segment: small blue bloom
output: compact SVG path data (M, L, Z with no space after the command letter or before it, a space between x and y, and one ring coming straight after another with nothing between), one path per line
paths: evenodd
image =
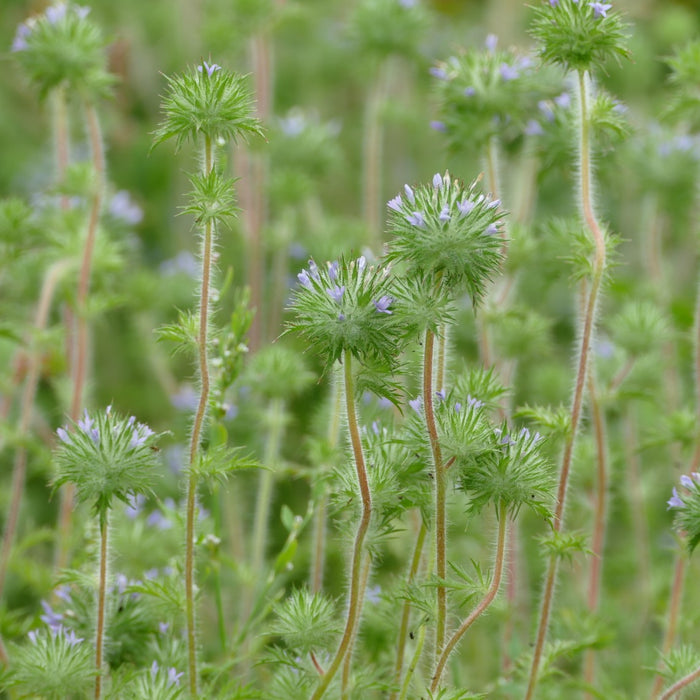
M423 402L421 396L419 396L414 399L408 401L409 405L416 413L420 414L422 411Z
M439 189L443 186L443 179L440 173L436 173L433 177L432 182L434 188Z
M367 589L365 595L367 601L372 604L377 604L380 600L381 588L378 584Z
M362 272L365 269L366 265L366 257L363 255L359 256L356 261L357 269Z
M501 203L500 199L497 199L493 200L487 204L486 208L489 209L497 208Z
M410 215L405 217L408 222L414 226L422 228L425 227L425 220L423 214L419 211L415 211Z
M27 49L28 45L27 39L32 31L31 27L25 23L21 23L17 28L16 33L11 46L11 52L17 52L22 51Z
M399 4L404 8L407 9L411 9L417 6L417 0L399 0Z
M524 133L529 136L534 136L541 135L545 132L542 126L536 119L530 119L525 126Z
M568 109L571 105L571 97L568 92L564 92L553 99L556 105L564 109Z
M446 392L443 390L439 390L435 392L435 394L438 399L438 400L443 401L446 399Z
M543 100L538 102L538 107L541 113L543 114L547 121L553 121L555 117L554 118L554 113L550 105L547 101Z
M377 300L374 300L373 303L378 313L384 313L390 315L393 313L389 308L394 299L390 296L386 295Z
M59 3L46 9L45 14L47 21L51 24L55 24L65 18L67 9L66 3Z
M130 225L135 225L141 222L143 218L143 211L138 205L134 203L128 191L122 189L113 196L109 206L109 212L115 218L121 220Z
M415 197L413 189L407 184L404 185L404 190L406 195L408 199L411 204L415 204Z
M344 294L345 290L345 286L337 286L337 285L331 288L327 288L326 291L329 295L336 303L340 303Z
M558 6L559 2L559 0L549 0L550 6L554 7Z
M439 220L445 222L450 220L451 218L450 209L448 205L445 205L442 209L439 216Z
M42 599L41 605L45 613L39 617L54 633L62 627L63 615L58 613L53 610L49 603Z
M32 644L36 645L37 641L37 632L36 630L32 630L28 632L28 636Z
M463 92L464 96L469 97L474 96L476 92L475 88L473 86L469 86L465 88Z
M306 270L301 270L303 271L297 274L297 278L302 285L310 290L312 288L312 284L310 280L309 275Z
M484 402L481 401L469 395L468 398L467 403L471 408L478 409L484 406Z
M387 203L388 208L400 213L403 201L400 195L396 196Z
M463 216L467 215L475 208L475 203L467 199L465 199L457 203L457 207L462 217Z
M154 681L160 669L158 662L154 660L150 668L150 672L152 678Z
M209 78L216 72L222 69L218 64L214 63L210 65L207 61L203 61L202 65L198 66L198 70L201 74L205 70Z
M687 489L693 489L695 485L693 481L690 477L686 475L682 475L680 478L680 482L682 486L683 486Z
M442 68L434 66L429 69L429 73L434 77L440 80L447 80L448 76L447 72Z
M679 496L675 487L673 487L672 492L672 496L667 502L667 510L674 508L684 508L685 504Z
M506 63L502 63L499 67L499 72L503 80L507 82L518 78L519 74L518 70L513 66Z
M335 281L337 277L339 266L338 261L334 261L329 265L328 274L331 281Z
M184 672L180 672L178 673L176 669L172 667L168 669L168 685L173 685L180 686L180 679L184 674Z
M447 131L447 127L446 127L445 123L439 120L431 120L430 125L431 129L443 133Z
M160 634L164 635L168 632L170 625L168 622L159 622L158 626Z
M455 402L454 407L455 412L458 413L461 411L462 405L460 402Z
M79 19L85 19L89 15L91 8L84 6L74 6L73 8L75 13Z
M67 644L71 647L76 645L84 641L84 638L78 638L74 630L71 630L67 632L64 631L64 638Z
M317 265L313 259L310 259L308 263L311 276L316 280L319 280L320 278Z
M485 231L484 230L485 235L494 235L498 233L498 228L496 224L492 223L493 224L489 224Z
M592 2L588 5L594 10L595 17L601 17L605 18L607 15L607 11L611 9L612 5L608 3L598 2Z
M67 432L64 428L61 427L56 430L59 439L64 443L69 445L72 444L70 437Z
M494 53L496 49L498 41L498 37L492 33L487 35L485 42L485 47L490 53Z
M381 431L380 430L379 423L376 419L374 422L373 420L371 427L374 434L378 436L379 435Z

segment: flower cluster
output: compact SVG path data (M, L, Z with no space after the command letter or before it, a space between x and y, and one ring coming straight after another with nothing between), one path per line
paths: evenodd
M58 429L59 446L56 452L57 475L54 481L55 488L65 483L75 483L79 500L93 502L96 513L104 515L115 497L130 505L134 494L149 493L154 470L158 463L156 452L152 449L158 436L146 425L136 421L135 417L122 418L108 407L104 412L90 416L86 411L82 419L72 425Z
M483 295L487 284L499 268L502 256L501 222L504 214L499 200L477 192L478 180L466 188L447 173L443 175L436 173L431 184L414 187L405 184L404 191L387 203L390 211L388 226L395 237L390 246L389 260L406 263L413 274L426 275L433 289L438 288L455 293L466 291L476 303Z
M55 88L64 85L70 90L92 98L105 94L113 82L112 76L108 73L104 39L98 27L88 19L89 8L64 2L59 2L47 8L44 14L30 18L18 26L11 48L25 68L33 82L37 83L42 97Z
M612 11L612 4L601 2L585 2L577 0L551 0L535 9L536 14L531 33L538 42L540 55L545 61L563 66L568 70L586 71L600 67L611 58L618 59L628 57L629 52L626 46L627 29L618 12Z
M400 316L394 316L397 304L389 268L371 265L363 256L350 261L343 259L319 266L312 260L297 276L299 285L292 295L291 307L296 314L288 329L298 330L327 360L328 366L348 351L361 360L378 361L392 366L400 350L403 331Z
M551 71L536 70L533 60L528 55L520 55L511 50L497 50L497 37L490 35L485 50L465 52L431 68L430 73L436 80L436 87L440 103L438 120L432 122L431 127L446 134L451 150L460 151L470 147L481 151L491 138L497 135L499 140L507 142L521 136L539 101L552 95L552 87L561 83L559 77L550 75Z
M679 478L682 489L680 495L678 489L674 486L672 490L672 496L667 502L667 508L674 510L676 515L675 524L678 531L686 535L688 548L691 553L700 542L700 473L694 472L690 475L683 475Z

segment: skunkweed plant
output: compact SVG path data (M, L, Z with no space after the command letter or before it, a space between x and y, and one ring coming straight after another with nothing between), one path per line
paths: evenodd
M483 29L443 20L449 5L415 0L364 0L350 10L338 0L315 4L216 0L165 20L154 5L125 0L123 6L85 8L59 3L19 27L12 51L50 108L55 166L41 184L13 175L25 193L0 203L0 280L6 317L0 326L1 447L14 455L14 485L0 501L6 532L0 564L2 688L12 697L319 699L642 697L673 697L698 679L696 593L690 581L699 534L700 444L698 437L700 312L687 291L696 284L697 43L634 45L636 64L626 63L629 28L612 2L536 0L530 37L511 45ZM161 146L145 161L158 68L148 63L156 51L165 72L189 62L186 73L168 78L155 143L174 139L177 151L199 150L200 171L190 176L192 194L181 210L199 232L200 257L179 250L165 191L179 189ZM125 180L145 209L143 223L121 191L110 199L97 123L88 118L86 147L76 117L114 90L95 16L117 29L109 67L121 76L106 133L115 182ZM56 533L45 484L77 488L71 539ZM81 413L89 403L129 407L166 439L114 410ZM157 344L135 342L153 327L183 355L170 360ZM668 55L669 89L657 86L652 55ZM678 536L671 541L664 503L676 467L683 472L668 504ZM214 49L222 65L249 61L250 81L206 59ZM228 149L261 129L264 121L271 143ZM140 36L155 27L172 40L144 50ZM653 36L693 36L669 20ZM59 572L51 564L53 548L64 550ZM244 235L223 237L224 223Z

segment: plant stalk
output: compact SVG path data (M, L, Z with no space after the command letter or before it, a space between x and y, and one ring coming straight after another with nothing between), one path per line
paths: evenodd
M95 662L97 674L95 680L95 687L94 696L95 700L100 700L102 693L102 676L106 603L107 575L108 549L108 515L106 511L100 515L100 546L99 579L98 600L96 634L96 647Z
M660 698L660 700L667 700L681 690L689 685L700 677L700 667L678 681L666 690Z

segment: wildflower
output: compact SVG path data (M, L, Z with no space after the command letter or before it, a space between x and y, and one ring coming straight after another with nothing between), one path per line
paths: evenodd
M421 395L414 399L408 401L409 405L416 413L420 414L422 410L422 406L423 404Z
M443 186L443 179L440 173L436 173L433 177L432 183L434 188L439 189Z
M66 4L62 2L55 5L47 8L45 12L46 20L51 24L55 24L65 18L66 14L67 8Z
M408 222L414 226L419 227L425 227L425 221L424 217L422 213L418 211L414 211L410 216L405 217Z
M440 132L446 132L447 128L444 122L437 120L432 120L430 123L430 127L434 130Z
M464 216L470 213L474 208L476 206L475 203L468 199L465 199L457 203L457 207L461 215Z
M538 102L538 108L543 115L547 121L554 121L555 116L550 104L546 100L542 100Z
M566 109L570 107L571 103L571 97L569 93L565 92L554 98L555 104L561 108Z
M481 401L469 395L468 398L467 403L471 408L478 409L484 406L484 402Z
M476 92L475 88L473 86L469 86L465 88L463 92L464 96L469 97L474 96Z
M21 23L17 28L16 33L11 46L11 52L17 52L26 50L28 46L27 39L33 30L30 25L26 23Z
M441 211L439 216L439 220L445 222L450 220L451 218L449 206L445 205Z
M374 604L378 603L380 600L381 588L378 584L367 589L365 594L367 602Z
M534 136L541 135L545 132L542 126L536 119L530 119L525 126L524 133L529 136Z
M74 630L67 631L69 632L64 631L63 635L66 642L71 647L76 645L84 641L84 638L78 638Z
M396 212L400 212L401 208L403 204L403 201L400 195L397 196L390 200L387 204L388 207Z
M696 486L690 476L685 475L680 476L680 482L682 486L683 486L687 489L692 489Z
M681 498L678 495L677 491L675 487L673 487L672 492L672 496L667 502L667 510L674 508L684 508L685 504Z
M429 73L434 77L440 80L447 80L448 76L447 72L442 68L434 66L429 69Z
M71 443L70 437L65 429L61 427L59 427L56 432L57 432L57 435L61 441L65 444L70 445Z
M417 0L399 0L399 4L404 8L407 9L411 9L415 7L417 3Z
M461 411L462 406L461 402L455 402L454 407L455 412L458 413Z
M387 295L383 295L379 300L373 301L374 305L378 313L384 313L390 315L393 313L388 307L390 306L393 301L392 297Z
M109 212L114 218L119 219L130 225L135 225L141 222L143 218L143 212L141 208L131 200L129 193L125 190L120 190L112 198L109 208Z
M160 634L165 634L168 632L170 625L168 622L159 622L158 626Z
M215 63L210 65L207 61L203 61L202 65L198 66L197 69L202 74L206 69L207 76L210 77L216 72L222 70L221 66Z
M302 285L307 288L311 290L312 286L307 270L301 270L303 271L297 274L297 278Z
M159 665L156 660L154 660L151 666L150 671L152 679L155 680L159 670L160 670Z
M499 68L499 72L503 80L507 82L518 78L519 74L518 70L513 66L506 63L502 63Z
M500 199L497 199L492 201L487 205L488 210L489 209L497 208L501 203Z
M558 6L559 2L559 0L549 0L550 5L551 7L555 7Z
M489 235L490 236L494 235L498 233L498 228L497 224L493 223L492 223L487 226L487 227L484 232L485 235Z
M362 254L357 260L356 262L357 268L360 272L364 271L364 270L366 266L366 257Z
M415 204L415 195L413 189L407 184L404 185L404 190L408 199L411 204Z
M319 271L318 273L318 268L314 260L310 259L308 265L309 263L309 270L311 275L315 280L319 280L320 278Z
M155 434L148 426L139 423L136 429L134 429L130 443L131 449L138 447L143 446L149 438Z
M339 264L338 261L333 261L329 266L329 272L328 270L329 278L333 281L335 281L337 277Z
M183 671L178 673L175 668L172 667L168 669L168 685L173 685L180 686L180 678L184 675Z
M52 631L56 632L62 627L63 615L54 611L48 602L42 599L41 605L45 613L39 617Z
M343 295L345 291L345 286L337 286L337 285L331 288L327 288L326 291L336 303L340 303L342 299Z
M446 398L446 392L443 390L439 390L435 392L437 399L443 402Z
M486 49L491 53L494 53L496 49L498 41L498 37L494 34L491 33L486 37L485 44Z
M612 5L608 3L596 2L592 2L588 4L594 11L595 17L603 17L603 18L607 16L607 11L611 9Z

